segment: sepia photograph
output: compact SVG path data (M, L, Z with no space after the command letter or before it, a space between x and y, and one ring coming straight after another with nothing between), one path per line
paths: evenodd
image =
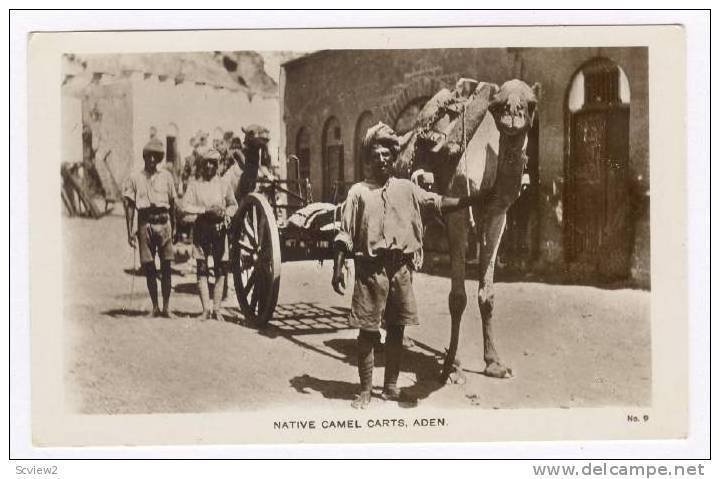
M673 341L688 337L683 292L673 305L662 306L683 259L658 262L676 241L664 220L684 222L683 197L672 210L663 206L682 195L683 153L673 165L664 128L681 124L655 109L661 92L683 85L651 58L683 59L683 32L671 26L606 27L473 29L288 31L284 39L257 31L191 32L192 42L169 32L35 33L29 43L30 119L53 130L50 144L30 146L30 166L39 164L59 194L46 191L29 209L43 207L58 270L31 263L31 279L53 291L42 300L33 295L33 344L56 343L33 371L33 435L35 446L448 441L679 438L687 436L687 345L670 355ZM58 301L61 314L45 315L45 302ZM658 191L652 182L665 180L671 187Z
M65 53L62 92L63 149L62 178L65 318L70 339L66 381L78 412L90 414L206 412L302 403L360 407L437 406L486 408L648 406L651 400L647 48L353 50L266 53L251 51L86 55Z

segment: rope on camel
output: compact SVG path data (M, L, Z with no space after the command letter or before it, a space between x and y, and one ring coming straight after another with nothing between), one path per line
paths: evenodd
M468 148L467 150L468 144L466 133L466 105L467 104L463 103L461 115L462 125L463 149L463 164L464 172L466 183L466 192L467 196L470 196L470 184L468 170L468 162L467 158ZM473 208L474 207L470 206L469 211L469 218L470 224L472 229L475 230L476 224L474 216Z

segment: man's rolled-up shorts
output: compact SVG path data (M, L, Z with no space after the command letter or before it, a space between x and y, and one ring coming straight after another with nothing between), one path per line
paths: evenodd
M409 261L397 262L385 261L378 258L372 260L356 258L355 263L355 281L349 321L350 326L366 330L375 331L382 327L398 325L419 325L417 307L412 284L412 269Z
M140 259L141 263L146 263L153 262L156 253L160 256L161 260L166 260L170 261L174 259L174 251L172 241L172 228L169 219L163 223L139 222L137 231Z
M215 263L225 262L229 262L229 251L227 233L224 223L220 222L216 223L198 218L193 231L193 242L194 248L193 255L196 260L207 260L211 255Z

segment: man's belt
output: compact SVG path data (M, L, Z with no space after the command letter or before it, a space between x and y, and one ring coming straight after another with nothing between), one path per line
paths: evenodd
M220 216L204 213L199 215L197 219L198 223L213 224L211 225L217 224L224 223L226 217Z
M355 255L356 260L380 263L397 267L407 264L407 265L412 264L414 257L414 253L405 253L404 251L396 249L383 249L375 251L376 256L372 257L361 255Z
M166 224L169 220L169 212L168 208L160 207L149 207L147 208L143 208L138 210L138 220L140 223L161 224Z

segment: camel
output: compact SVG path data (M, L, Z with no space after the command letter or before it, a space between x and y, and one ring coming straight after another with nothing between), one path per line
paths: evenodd
M465 287L468 228L474 228L479 242L479 278L478 301L482 322L485 375L497 378L512 378L512 369L503 364L495 346L493 330L494 288L493 282L495 261L505 225L507 211L520 194L522 177L527 158L524 151L528 131L534 119L539 85L530 86L517 79L505 82L501 87L468 79L460 79L453 90L443 89L430 100L418 115L414 128L402 138L395 172L397 176L419 179L434 177L435 187L439 193L457 196L480 192L483 199L478 207L446 215L445 221L451 266L451 287L448 300L451 319L450 341L440 378L442 382L464 383L464 377L456 360L461 321L467 302Z

